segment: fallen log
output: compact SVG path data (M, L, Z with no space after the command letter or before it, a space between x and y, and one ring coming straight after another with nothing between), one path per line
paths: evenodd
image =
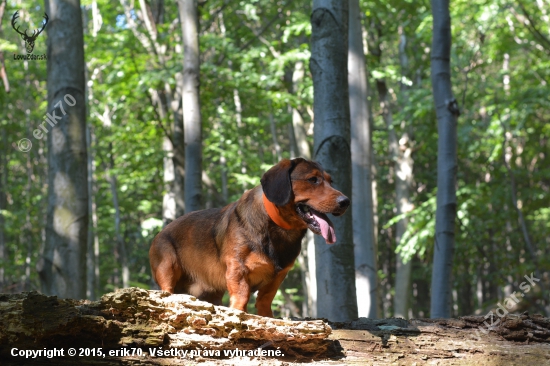
M329 339L338 340L346 355L346 364L405 365L473 365L477 366L488 365L550 365L550 319L525 313L521 315L508 314L499 320L489 320L482 316L467 316L456 319L413 319L409 321L402 319L384 319L376 320L361 318L353 322L331 323L333 331Z
M100 352L101 361L109 361L109 350L120 351L117 355L127 355L130 348L134 355L139 351L140 355L162 354L174 358L183 354L179 351L188 351L183 358L201 358L205 354L222 357L226 355L222 351L250 351L260 349L271 355L317 358L327 355L333 343L327 339L332 329L323 320L294 321L261 317L237 310L200 301L190 295L172 295L166 292L129 288L105 295L98 301L63 299L34 292L0 295L0 352L7 357L12 357L15 364L21 350L63 349L63 357L67 356L68 348L74 348L79 356L82 349L91 349L82 354L96 356ZM64 362L56 357L58 364Z
M483 331L474 331L487 320L482 317L465 317L458 319L420 319L408 321L401 319L387 319L373 320L362 318L348 323L330 323L321 319L289 320L265 318L225 307L212 305L187 295L172 295L166 292L129 288L105 295L98 301L62 299L33 292L17 294L0 294L0 365L40 364L63 365L83 364L104 365L171 365L183 361L187 364L230 364L279 365L305 361L314 364L422 364L430 362L453 365L513 364L520 361L525 365L550 365L550 319L526 314L518 316L507 315L498 325Z

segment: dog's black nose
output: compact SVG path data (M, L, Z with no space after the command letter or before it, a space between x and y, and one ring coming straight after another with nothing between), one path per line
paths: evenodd
M336 201L341 209L347 209L350 205L350 200L345 196L339 196Z

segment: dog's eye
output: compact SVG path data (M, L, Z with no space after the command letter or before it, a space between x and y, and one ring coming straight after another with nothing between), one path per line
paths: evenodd
M317 184L319 180L318 179L317 177L312 177L308 179L308 181L314 184Z

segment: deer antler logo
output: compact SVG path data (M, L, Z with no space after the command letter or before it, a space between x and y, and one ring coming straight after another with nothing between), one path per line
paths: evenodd
M44 12L44 19L42 27L40 30L34 30L32 35L27 35L27 29L23 32L19 31L19 27L16 27L16 22L19 17L18 11L16 11L13 16L11 22L12 26L17 33L19 33L25 42L26 48L27 53L32 53L37 38L42 32L45 28L48 22L48 15Z

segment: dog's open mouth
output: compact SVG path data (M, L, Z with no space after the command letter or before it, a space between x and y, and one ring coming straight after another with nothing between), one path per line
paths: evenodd
M336 237L334 228L332 223L325 213L320 212L315 210L306 204L301 203L296 205L296 210L299 215L304 221L312 232L323 237L327 244L334 244L336 241Z

